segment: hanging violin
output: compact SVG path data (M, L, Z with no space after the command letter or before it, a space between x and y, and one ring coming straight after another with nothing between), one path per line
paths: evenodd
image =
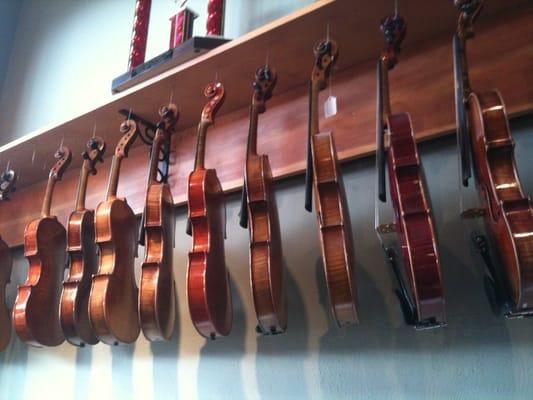
M71 161L71 152L66 146L61 146L55 154L56 162L50 171L40 218L31 221L26 227L24 234L24 254L30 263L26 282L19 286L13 312L13 323L16 333L23 342L35 346L58 346L64 341L64 337L59 318L59 305L64 271L66 263L66 230L56 217L51 215L52 197L56 182L61 180L63 174Z
M386 45L378 62L377 77L378 86L377 99L377 150L378 201L386 202L385 169L388 167L390 197L394 211L394 224L375 227L399 285L396 293L400 301L406 322L418 329L434 328L445 325L445 302L443 293L439 254L429 203L426 193L422 167L409 114L405 113L392 114L389 96L388 72L397 64L400 45L406 35L406 23L398 14L383 19L381 29L385 36ZM385 234L395 232L402 249L397 251L384 238Z
M6 287L10 280L13 262L10 249L6 242L0 237L0 322L0 351L4 350L9 344L11 336L11 323L10 312L11 312L6 303ZM7 201L9 198L9 193L15 190L15 185L17 178L16 172L8 168L0 175L0 201Z
M309 88L309 120L308 155L306 175L306 192L305 209L312 212L312 191L315 197L323 263L327 282L330 302L335 320L339 327L359 322L356 305L357 299L354 271L354 259L351 226L341 172L338 166L337 154L333 136L331 132L320 132L318 108L319 92L327 87L327 83L331 70L338 56L338 47L336 41L325 39L314 46L315 62L312 72Z
M178 116L177 107L173 104L161 107L159 113L162 119L159 123L152 143L146 201L143 218L143 233L141 237L141 244L145 245L145 258L141 268L139 304L139 316L141 328L146 338L151 341L168 340L174 332L176 299L173 268L174 222L173 198L168 183L168 172L170 160L170 147L171 135Z
M507 317L521 317L533 315L533 206L531 200L523 190L519 177L514 156L514 141L509 126L504 103L500 93L496 90L479 93L472 90L470 86L466 51L466 41L474 36L473 24L480 12L483 4L483 0L455 0L454 4L459 11L458 28L453 40L457 127L463 185L467 187L471 176L472 164L482 207L481 210L492 247L503 268L499 268L491 260L488 243L483 235L477 235L475 240L487 265L488 272L485 283L494 307L502 309Z
M287 307L284 286L280 227L272 180L272 175L268 155L257 155L257 131L259 114L264 113L266 109L266 101L271 98L273 89L276 83L277 75L273 69L267 65L257 70L253 86L254 90L250 110L250 122L247 147L245 170L245 181L243 187L240 217L240 224L244 229L249 227L250 239L250 261L251 283L255 309L259 324L257 331L266 334L273 334L282 333L286 330L287 322Z
M98 205L95 216L95 235L100 255L97 273L92 278L92 284L89 299L89 319L95 335L98 339L107 344L132 343L137 339L140 331L138 316L138 289L135 281L134 270L134 260L137 254L137 245L138 235L136 218L133 211L124 199L117 197L120 170L123 159L127 157L129 149L139 135L137 124L132 120L128 119L121 124L120 129L122 136L117 145L112 162L107 192L106 200Z
M189 255L187 278L187 291L189 310L193 323L199 334L207 338L214 339L218 336L225 336L229 334L232 324L232 306L229 279L225 263L224 247L225 231L225 213L223 191L217 176L215 169L206 169L204 164L207 128L214 123L214 118L224 99L224 86L220 83L209 83L205 89L204 94L209 100L202 112L198 130L195 166L189 177L188 186L188 215L192 236L192 249Z
M60 319L63 332L67 341L75 346L83 346L87 344L96 344L98 340L92 331L89 321L88 306L92 275L97 271L97 249L95 243L94 211L86 209L85 202L89 175L96 175L96 164L103 161L103 155L105 151L105 141L99 137L92 137L87 144L87 150L81 155L84 159L78 184L75 211L70 215L67 226L67 249L70 260L70 267L68 276L63 283L63 289L60 304Z

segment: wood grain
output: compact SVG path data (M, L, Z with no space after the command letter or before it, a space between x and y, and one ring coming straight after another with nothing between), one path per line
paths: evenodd
M527 5L491 18L483 17L478 24L478 34L469 47L470 71L473 88L499 88L511 116L533 111L533 86L527 85L533 66L533 45L529 38L533 37L533 5ZM411 114L417 139L425 140L454 132L455 127L453 87L452 39L454 20L447 32L417 45L406 45L407 52L401 54L402 62L390 75L392 109L405 110ZM269 155L273 176L277 179L302 173L305 166L307 123L307 85L280 57L285 56L307 65L304 76L308 77L313 57L312 49L313 39L305 53L276 55L272 62L276 66L280 79L266 117L261 120L258 150ZM353 65L342 61L346 59L354 60L350 53L356 42L366 47L365 42L343 33L339 27L340 71L333 76L333 93L337 96L339 111L337 115L323 122L323 130L333 129L340 161L371 155L375 149L375 66L381 43L375 39L375 51L369 51L366 55L369 61ZM248 126L249 85L256 68L264 62L264 57L258 57L257 64L249 64L249 70L239 67L231 74L229 69L221 77L226 85L228 101L221 110L222 115L210 132L206 156L206 168L216 167L219 178L225 191L237 190L242 184ZM174 153L170 184L175 203L179 205L185 202L188 175L193 168L196 128L182 129L185 115L198 116L203 99L201 86L213 77L199 70L186 77L198 82L198 90L181 102L184 106L190 99L196 106L181 109L180 129L173 141ZM38 215L45 182L40 181L13 193L11 201L0 203L0 232L10 246L22 245L24 225ZM148 147L140 146L131 150L129 159L124 162L119 190L137 214L142 212L145 200L148 159ZM78 173L74 167L63 178L64 182L58 187L53 211L64 224L71 212L75 196ZM88 189L87 208L94 208L105 196L106 177L111 163L107 159ZM140 114L147 116L154 114L167 96L148 95L151 113ZM120 118L113 117L113 122L105 125L111 132L118 133ZM300 86L290 88L286 80L295 78ZM80 149L91 134L88 127L81 143ZM378 19L372 28L379 39ZM236 79L247 83L237 86L232 82ZM233 99L244 97L244 104ZM450 4L451 15L456 12ZM407 18L410 26L416 25ZM81 165L81 156L76 159Z

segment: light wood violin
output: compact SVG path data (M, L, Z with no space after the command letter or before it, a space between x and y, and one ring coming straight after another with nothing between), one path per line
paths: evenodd
M63 174L71 161L71 151L64 145L55 154L56 162L50 171L40 218L31 221L26 227L24 235L24 254L30 263L26 282L19 286L13 312L13 322L16 333L23 342L35 346L58 346L64 341L64 337L59 318L59 307L61 288L67 256L66 251L66 230L56 217L51 215L51 208L53 192L57 181L61 180Z
M178 116L177 107L173 104L161 107L159 113L162 119L158 124L151 150L150 165L144 216L143 234L141 241L145 246L145 258L141 268L139 304L139 319L144 336L151 341L168 340L174 332L176 299L173 269L174 223L173 197L167 182L168 174L171 135ZM165 164L161 170L159 164Z
M334 317L339 326L345 326L359 322L356 305L357 299L354 270L354 253L353 249L351 225L341 173L338 164L336 149L332 132L319 132L319 92L327 87L327 82L332 68L338 56L338 47L335 41L327 39L316 44L314 49L315 57L315 63L312 72L309 89L309 124L308 155L306 177L306 198L305 207L310 213L312 209L312 193L314 191L323 262L328 288L330 302Z
M9 344L11 336L11 320L10 315L11 311L6 304L6 286L9 284L11 275L13 262L11 252L6 242L0 237L0 351L4 350ZM15 190L15 185L17 177L16 173L10 169L6 169L0 177L0 201L7 201L9 198L9 193Z
M396 233L401 246L401 255L397 255L392 248L384 248L392 264L399 288L396 292L399 298L406 322L418 329L424 329L445 326L445 308L438 246L429 203L426 192L422 168L409 113L392 113L390 104L388 72L397 64L400 45L406 35L406 23L398 14L383 19L381 29L385 36L386 45L378 62L377 78L378 84L377 126L379 191L378 196L380 201L386 202L385 177L385 168L388 167L390 195L395 218L392 228ZM403 272L398 264L403 260ZM378 235L387 232L381 232L378 226Z
M240 214L240 224L244 229L249 227L250 239L250 254L249 258L252 290L255 309L258 320L258 332L265 334L272 334L283 333L287 326L287 305L285 293L282 260L281 238L278 213L276 204L271 170L268 155L257 155L257 131L259 114L264 113L266 109L266 101L271 98L277 79L277 75L274 69L266 65L256 71L253 89L252 103L250 109L250 122L248 138L241 209Z
M188 215L192 232L192 249L189 255L187 278L187 293L189 309L194 326L201 335L207 338L214 339L218 336L227 336L232 328L232 307L231 294L228 273L226 269L224 250L225 226L225 213L223 191L217 176L215 169L206 169L204 163L207 128L214 123L214 118L224 99L224 86L220 83L209 83L205 89L204 94L209 100L203 110L198 128L198 135L194 170L190 174L188 184L188 202L189 210Z
M70 267L68 276L63 283L60 305L60 319L63 332L67 341L75 346L83 346L87 344L96 344L98 340L92 331L89 320L89 311L88 306L92 275L96 272L98 260L95 239L94 211L86 208L85 203L89 175L96 175L96 164L103 161L103 155L105 151L105 141L99 137L92 137L87 144L87 149L82 155L84 159L78 184L75 211L71 213L67 226L67 249L70 260Z
M135 281L134 270L134 260L137 254L137 247L138 235L136 218L133 211L124 199L117 197L120 170L123 159L127 157L129 149L139 134L137 124L132 120L128 119L121 124L120 129L122 136L116 147L112 163L108 185L106 200L98 205L95 218L96 240L100 254L98 272L93 276L89 302L89 318L95 336L104 343L114 345L121 343L132 343L137 339L140 329L138 318L138 289Z
M502 304L506 317L521 317L533 315L533 206L531 200L523 190L516 166L514 155L514 141L510 129L504 103L500 91L474 92L470 84L466 51L466 41L474 36L473 24L482 9L483 0L455 0L454 4L459 10L458 28L453 40L456 95L456 110L458 137L460 148L463 184L466 187L471 176L472 164L479 194L486 228L493 249L503 268L496 267L490 260L488 245L480 234L476 239L489 268L489 281L494 287L495 295Z

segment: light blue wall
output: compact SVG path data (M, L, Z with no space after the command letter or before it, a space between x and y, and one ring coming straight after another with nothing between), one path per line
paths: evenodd
M8 66L8 62L13 48L14 41L21 3L17 0L1 0L0 3L0 76L0 93L1 93Z
M392 287L392 277L374 233L374 159L366 158L342 167L353 228L362 325L344 330L334 328L327 304L326 288L320 258L315 216L304 211L303 176L277 184L289 302L289 331L276 337L258 337L255 332L255 320L249 284L247 232L237 226L239 195L228 196L228 239L226 243L227 266L230 272L235 311L234 329L230 336L210 343L200 338L190 323L185 296L185 268L191 238L185 235L185 208L177 209L175 268L179 305L177 333L170 343L150 344L142 337L132 346L110 348L104 345L79 350L66 344L54 349L28 348L15 338L8 349L0 354L0 400L69 399L85 400L250 399L422 399L533 399L533 320L508 321L492 316L484 296L478 256L471 248L458 214L457 169L454 142L450 137L421 145L421 149L439 236L447 301L449 327L436 331L416 332L404 325ZM109 80L124 70L127 59L131 14L129 1L34 1L25 1L8 75L9 102L4 95L0 109L1 139L16 137L77 110L82 111L109 95ZM526 190L533 194L533 117L514 121L518 167ZM254 25L275 16L263 1L242 1L230 15L245 15L246 7L258 7ZM17 250L12 282L8 288L8 304L13 305L16 285L24 281L28 264ZM21 107L23 101L35 111L30 119ZM86 72L87 79L74 85L80 71ZM274 11L283 2L277 2L268 2ZM248 30L246 21L235 33ZM168 32L160 37L165 47ZM239 16L234 24L247 19ZM164 1L154 1L155 8Z

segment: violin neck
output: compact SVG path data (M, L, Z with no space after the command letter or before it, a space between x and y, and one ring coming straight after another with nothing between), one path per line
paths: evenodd
M461 67L462 75L461 73L461 78L463 82L464 96L465 100L471 92L469 77L468 64L466 50L466 46L467 40L464 35L456 34L454 41L454 63Z
M49 217L51 212L51 206L53 193L55 185L57 178L54 176L50 176L47 183L45 195L41 212L41 216L44 217Z
M388 73L389 69L386 62L383 58L379 61L381 62L381 66L380 70L382 75L379 81L380 85L379 92L380 90L380 95L378 99L381 103L381 109L383 113L381 117L384 122L391 113L391 109L389 89L389 84Z
M252 105L250 108L250 117L249 132L247 146L247 155L257 155L257 141L258 121L259 111L256 106Z
M116 197L117 193L118 185L120 170L122 159L122 157L118 157L115 155L112 160L111 170L109 179L106 199L108 200L112 198Z
M210 122L206 120L201 120L198 127L198 132L196 152L195 161L195 170L204 168L205 154L206 138L207 130L210 124Z
M80 176L77 192L76 211L81 211L85 210L86 191L88 182L88 178L90 173L90 167L86 164L89 162L85 161L83 165L82 170Z
M148 185L152 184L157 183L157 177L159 166L160 159L159 157L163 143L165 139L163 132L160 130L158 130L154 138L151 150L150 163L149 173L148 178Z
M311 80L309 88L310 93L309 98L309 132L310 136L315 135L319 133L319 108L318 104L319 100L319 94L320 90L319 85L315 80Z

